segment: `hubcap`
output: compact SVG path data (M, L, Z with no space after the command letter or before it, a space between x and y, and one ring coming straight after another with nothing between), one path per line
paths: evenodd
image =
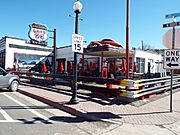
M18 83L17 82L13 82L12 85L12 90L17 90L18 86Z

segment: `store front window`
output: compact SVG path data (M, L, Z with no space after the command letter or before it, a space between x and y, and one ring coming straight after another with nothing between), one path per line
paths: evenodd
M137 60L138 73L145 73L145 58L137 58L139 57L136 58Z
M45 63L47 68L50 68L52 65L52 58L51 56L49 57L42 56L38 55L24 54L15 54L14 57L14 62L17 66L18 70L32 70L30 69L35 70L35 69L39 72L41 72L41 69L42 63Z
M0 67L5 68L5 52L4 51L0 53Z

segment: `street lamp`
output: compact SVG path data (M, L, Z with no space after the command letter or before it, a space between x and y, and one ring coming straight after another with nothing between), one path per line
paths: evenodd
M127 63L126 68L126 79L129 79L129 18L130 10L129 12L130 8L129 9L130 5L130 0L125 0L127 1L126 6L127 4L126 11L126 65Z
M74 62L73 77L72 90L73 94L72 92L72 97L70 101L68 102L71 104L75 104L79 103L79 100L77 98L77 54L78 53L74 52ZM75 17L75 34L78 34L78 19L79 21L78 16L79 15L81 11L83 6L80 2L81 1L77 0L74 4L73 8L76 16Z
M49 37L49 38L53 38L53 57L52 61L53 65L53 73L54 79L55 81L56 69L56 29L52 30L48 30L49 32L53 32L53 37Z

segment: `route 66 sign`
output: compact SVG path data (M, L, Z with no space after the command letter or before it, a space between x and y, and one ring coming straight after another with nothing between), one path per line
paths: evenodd
M45 41L48 39L47 28L47 27L41 24L37 24L33 23L32 25L29 25L30 29L29 31L29 35L30 39L40 42Z
M74 52L83 53L83 47L84 37L80 35L76 34L72 34L72 51Z

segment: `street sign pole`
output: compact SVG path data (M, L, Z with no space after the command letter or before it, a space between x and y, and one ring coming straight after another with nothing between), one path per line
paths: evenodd
M178 26L179 25L179 21L178 23L175 22L175 18L180 16L180 13L172 13L174 14L169 14L165 16L166 19L171 18L173 18L173 21L172 26L170 25L172 24L164 25L163 24L164 29L166 26L170 27L172 27L173 26L172 41L172 49L176 48L175 47L175 26ZM170 112L172 112L172 97L173 83L173 69L171 69L171 83L170 98Z
M172 95L173 83L173 70L171 68L171 83L170 96L170 112L172 112Z
M173 83L173 69L171 69L171 84L170 97L170 112L172 112L172 97ZM175 27L173 24L173 28L172 39L172 49L176 48L175 47ZM173 22L175 22L175 17L173 17Z
M173 25L173 31L172 38L172 49L175 49L175 25ZM175 18L173 18L173 24L175 23Z

